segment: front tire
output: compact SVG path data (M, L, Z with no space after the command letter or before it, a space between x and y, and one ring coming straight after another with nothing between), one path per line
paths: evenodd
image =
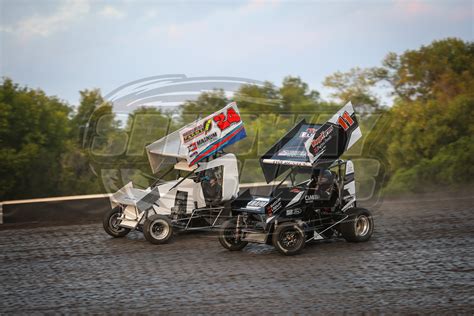
M143 228L143 232L146 240L153 244L163 244L168 242L171 238L173 234L173 228L172 224L170 220L167 216L159 215L153 215L146 219Z
M121 227L119 226L120 220L118 219L122 214L122 207L120 206L114 207L116 208L111 209L104 214L103 221L103 227L106 232L106 233L115 238L123 237L129 233L132 230L127 228Z
M274 235L272 239L273 246L281 253L285 255L294 255L300 252L304 248L306 240L304 231L297 223L291 222L285 222L280 224L279 224L275 230Z
M351 208L345 213L349 216L345 221L340 224L340 231L342 235L346 241L351 242L364 242L369 240L373 232L374 228L374 223L372 215L367 209L359 208Z
M222 246L227 249L231 251L238 251L244 248L248 243L247 241L242 241L239 237L238 241L235 236L236 232L237 220L235 219L231 219L223 223L219 232L219 241Z

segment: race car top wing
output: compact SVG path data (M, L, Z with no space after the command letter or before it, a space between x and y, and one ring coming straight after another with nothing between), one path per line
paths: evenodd
M221 110L210 115L203 119L198 120L180 130L180 134L181 142L187 150L186 156L189 166L192 166L226 147L246 137L246 132L237 107L236 103L232 102Z
M323 125L319 124L309 124L302 120L267 151L260 159L260 163L267 183L269 183L294 165L301 168L327 168L357 141L362 136L360 128L356 118L354 110L350 102L349 102Z
M306 141L305 146L309 159L313 166L313 168L327 168L345 152L355 144L362 136L361 130L357 120L356 115L351 102L349 102L333 116L322 126L317 130L313 137L312 137Z
M187 154L186 156L187 150L182 144L180 140L180 130L171 133L147 146L146 145L146 150L151 169L153 174L158 173L161 169L177 163L181 161L186 160Z
M147 146L146 147L148 157L152 171L155 175L163 166L175 164L181 161L185 161L192 166L227 146L232 144L241 139L247 136L236 103L232 102L221 110L203 119L197 120L162 138Z
M292 166L311 167L312 164L307 154L305 146L306 141L311 138L321 125L319 124L309 124L303 119L267 151L260 159L260 164L267 182L269 183L287 170Z

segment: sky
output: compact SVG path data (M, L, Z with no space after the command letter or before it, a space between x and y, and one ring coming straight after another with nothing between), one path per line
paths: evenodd
M416 49L437 39L457 37L467 41L473 41L474 25L474 1L403 1L399 0L359 1L184 1L118 0L114 1L80 0L0 0L0 76L12 78L17 83L33 88L40 88L50 95L55 95L73 105L78 103L80 89L100 88L104 95L124 84L147 77L168 74L183 74L187 76L231 76L270 81L278 85L286 75L300 76L311 88L322 92L324 98L331 92L321 85L325 77L337 71L346 71L355 66L364 67L379 66L387 52L401 53L408 49Z

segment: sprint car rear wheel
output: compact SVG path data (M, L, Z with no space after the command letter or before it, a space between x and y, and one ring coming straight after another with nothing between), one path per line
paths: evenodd
M340 231L343 237L349 242L363 242L369 240L373 232L374 228L374 222L371 213L367 209L359 208L352 208L347 211L348 218L340 224Z
M223 247L231 251L237 251L243 249L248 243L247 241L243 241L239 238L238 240L236 237L236 229L237 219L231 219L225 222L224 222L219 232L219 241Z
M278 225L275 230L272 242L275 248L281 253L285 255L294 255L300 252L304 248L305 244L305 233L303 229L296 223L292 222L285 222Z
M105 213L103 219L103 227L107 234L108 234L113 237L117 238L119 237L123 237L128 234L131 230L127 228L121 227L119 225L120 221L118 218L121 216L122 212L122 207L118 206L114 208Z
M172 224L170 220L167 216L159 215L153 215L147 218L143 226L143 232L145 237L150 243L157 244L162 244L168 242L172 236L173 232Z

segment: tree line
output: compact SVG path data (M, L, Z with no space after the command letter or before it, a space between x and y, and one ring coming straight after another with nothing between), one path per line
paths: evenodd
M343 104L351 100L360 116L364 139L360 146L347 153L348 158L369 158L380 163L380 172L373 173L379 189L389 193L417 192L436 188L455 187L473 183L474 169L474 125L471 121L474 107L474 43L448 37L402 54L388 53L380 66L369 68L356 67L346 72L337 72L327 77L322 84L332 90L331 101L325 100L298 77L287 76L279 87L269 81L262 85L242 85L231 99L237 101L249 137L228 149L238 155L242 168L242 182L263 180L257 158L301 118L311 122L323 122ZM80 104L74 107L54 96L47 96L43 91L22 87L6 77L0 86L0 200L80 194L98 193L116 189L130 179L143 187L152 181L144 146L200 116L204 116L222 108L230 101L221 89L203 93L195 100L184 102L174 114L157 108L141 107L132 112L125 121L118 119L113 110L113 105L105 100L98 89L80 91ZM384 107L379 96L380 86L391 93L393 104ZM361 162L361 174L370 173L366 164Z

